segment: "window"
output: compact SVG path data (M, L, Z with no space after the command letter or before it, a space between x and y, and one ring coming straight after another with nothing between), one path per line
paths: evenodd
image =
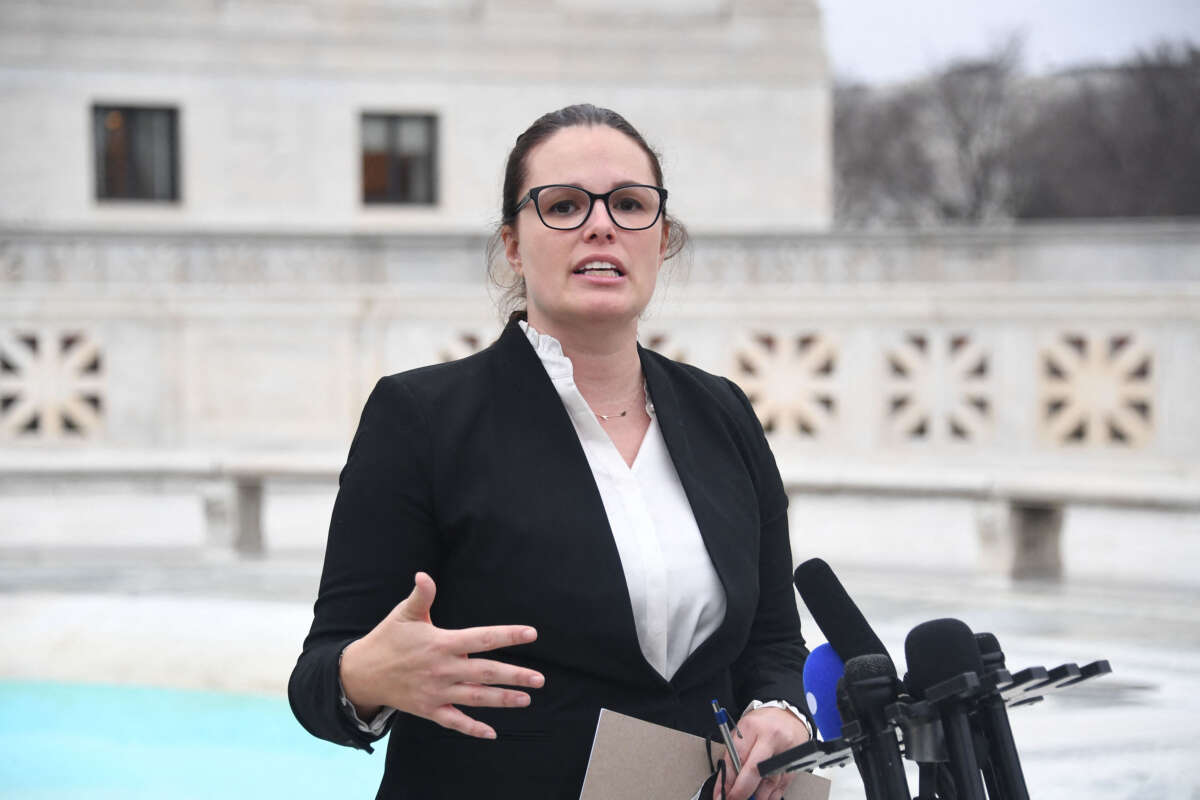
M437 121L435 116L427 115L363 114L361 128L363 202L370 204L420 204L431 205L436 202L436 155Z
M179 199L178 172L178 132L177 111L172 108L93 105L93 131L95 155L96 195L99 200L130 200L175 201Z

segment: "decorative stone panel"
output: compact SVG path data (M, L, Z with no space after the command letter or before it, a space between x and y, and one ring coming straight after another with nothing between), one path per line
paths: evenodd
M1039 352L1040 392L1039 419L1043 440L1058 446L1087 446L1142 447L1149 442L1154 432L1154 391L1153 384L1154 354L1140 335L1130 331L1090 332L1064 331L1054 336Z
M34 439L49 440L82 439L96 436L102 429L104 405L104 360L100 344L87 331L65 328L0 329L0 439Z
M839 363L838 345L832 338L815 330L787 335L771 332L754 332L734 351L732 376L748 396L767 434L775 436L797 436L803 438L825 438L832 434L838 423L838 388L836 380Z
M984 443L991 438L995 418L992 355L976 333L968 331L939 331L917 330L904 333L884 348L884 424L886 437L894 442Z

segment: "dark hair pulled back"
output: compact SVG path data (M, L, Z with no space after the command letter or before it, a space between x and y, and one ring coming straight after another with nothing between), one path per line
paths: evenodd
M510 272L503 256L502 229L507 226L515 226L518 206L521 200L519 193L528 176L528 156L533 149L562 129L577 126L606 126L629 136L649 158L655 183L662 187L663 175L659 156L635 127L617 112L590 104L576 104L546 113L519 135L507 158L503 184L500 222L488 242L487 259L489 278L502 292L499 304L502 315L510 319L525 318L525 286L523 277ZM664 206L663 217L669 229L665 260L673 259L688 246L688 234L683 224L667 213Z

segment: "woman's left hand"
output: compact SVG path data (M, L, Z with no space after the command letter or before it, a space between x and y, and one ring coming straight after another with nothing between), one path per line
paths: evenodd
M806 725L789 711L781 708L759 708L744 715L736 724L742 735L733 737L743 769L731 786L727 782L727 800L746 800L753 795L756 800L780 800L794 774L789 773L762 779L757 768L758 763L772 756L808 741L809 735ZM726 755L725 775L732 777L734 773Z

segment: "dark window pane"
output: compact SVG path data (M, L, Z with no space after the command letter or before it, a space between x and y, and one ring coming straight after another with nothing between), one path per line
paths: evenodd
M436 203L436 150L437 130L436 117L427 115L363 114L361 124L362 171L363 198L365 203L423 204L431 205Z
M96 173L96 193L98 199L174 201L178 199L178 157L177 110L167 108L155 108L104 106L93 106L94 157Z

